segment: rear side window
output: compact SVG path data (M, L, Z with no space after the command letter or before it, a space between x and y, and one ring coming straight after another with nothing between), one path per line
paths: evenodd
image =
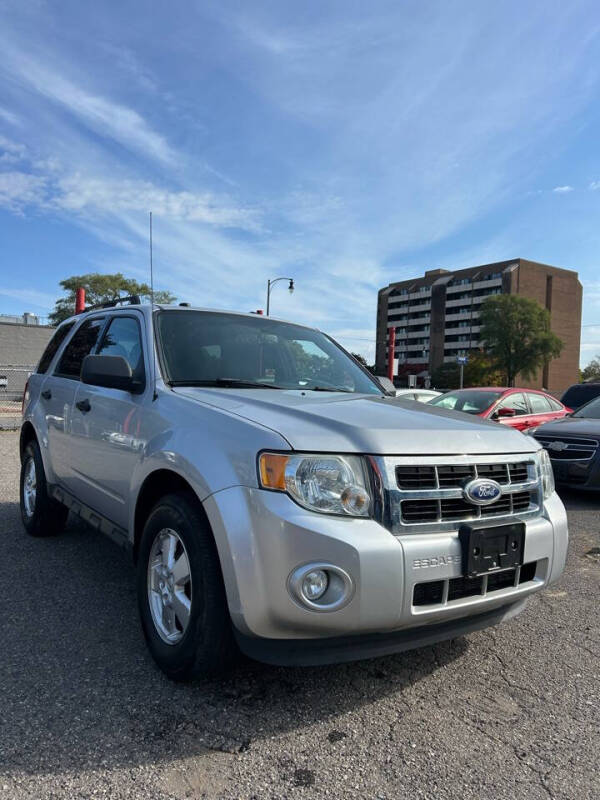
M526 415L530 413L525 397L522 393L513 393L502 399L502 400L498 405L496 411L500 408L513 408L516 416Z
M550 397L547 398L547 399L553 411L562 411L563 407L561 403L555 399Z
M41 374L45 374L53 358L68 334L76 323L73 321L58 328L50 340L38 364L37 373Z
M533 414L547 413L553 410L547 398L542 395L530 393L528 396L531 406Z
M113 318L104 334L100 345L97 351L97 355L120 356L126 359L131 368L134 379L141 382L144 380L143 352L141 338L140 325L135 318L127 316L118 316Z
M84 322L76 332L66 348L58 364L55 374L64 377L79 380L83 360L92 350L95 346L99 335L104 323L104 318L94 318Z
M561 398L564 405L571 408L577 408L598 396L600 396L600 384L593 385L577 385L571 386Z

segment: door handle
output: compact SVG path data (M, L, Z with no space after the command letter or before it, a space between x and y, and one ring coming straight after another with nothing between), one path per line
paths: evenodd
M41 397L47 400L50 400L52 396L52 394L50 390L45 390L41 392Z
M90 411L91 409L91 405L88 399L86 397L86 399L76 402L76 406L81 412L86 413Z

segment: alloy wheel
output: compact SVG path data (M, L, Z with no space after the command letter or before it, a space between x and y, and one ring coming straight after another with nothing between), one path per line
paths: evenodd
M172 645L176 644L182 639L189 624L192 596L192 587L189 557L181 537L174 529L164 528L158 532L151 547L148 564L147 579L148 599L153 623L158 634L165 643Z

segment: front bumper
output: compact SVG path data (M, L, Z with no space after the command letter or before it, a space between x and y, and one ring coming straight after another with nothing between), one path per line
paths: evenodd
M593 490L600 490L600 456L596 455L593 459L575 460L571 460L553 459L551 454L550 456L556 483L561 486L578 489Z
M414 605L414 587L416 583L452 580L461 576L461 547L457 531L394 535L374 520L342 518L318 514L302 509L285 494L238 486L213 494L204 503L217 542L232 620L243 642L256 636L268 640L323 640L324 653L337 637L390 634L413 629L415 645L423 638L418 629L427 627L431 635L444 632L443 639L460 634L469 618L503 617L510 607L520 608L519 602L559 576L564 566L568 539L566 512L556 493L546 503L544 515L526 521L524 563L538 562L533 579L481 595L464 597L431 605ZM347 606L322 614L303 607L288 590L288 576L297 566L314 562L329 562L348 572L354 583L354 593ZM401 637L405 643L411 639L411 633Z

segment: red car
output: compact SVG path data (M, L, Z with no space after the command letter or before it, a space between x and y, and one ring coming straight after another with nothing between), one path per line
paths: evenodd
M450 391L434 399L429 403L443 408L474 414L484 418L498 421L522 431L565 416L572 411L554 397L542 391L529 389L492 387L479 387Z

